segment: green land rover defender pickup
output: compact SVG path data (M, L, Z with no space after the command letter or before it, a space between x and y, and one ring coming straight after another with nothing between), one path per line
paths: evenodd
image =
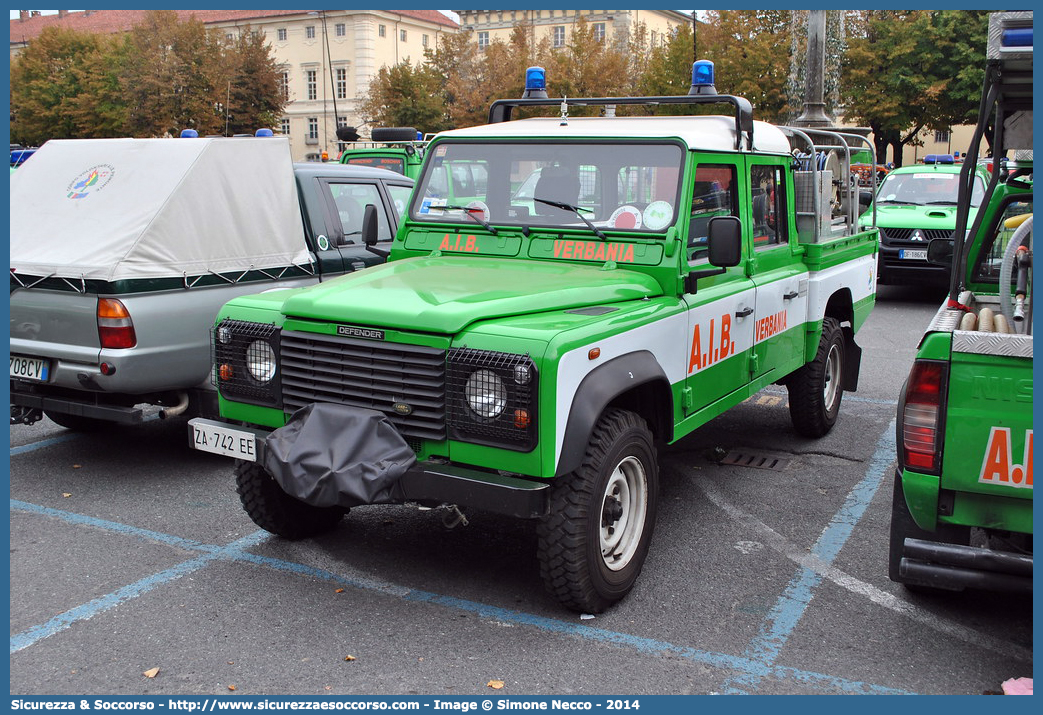
M423 169L387 263L314 289L270 292L230 301L214 325L215 381L220 392L222 421L194 419L190 432L194 448L235 457L238 492L251 519L273 533L295 539L333 528L348 509L365 504L402 503L476 510L538 520L538 558L545 586L566 608L599 613L632 590L653 538L659 495L656 443L673 443L773 382L788 386L794 429L809 438L825 435L837 420L843 391L856 389L861 352L853 339L875 303L877 230L859 230L857 197L846 164L862 137L755 122L747 99L715 93L711 63L695 62L692 91L683 97L548 99L540 68L530 68L528 98L494 102L487 125L442 132L426 148ZM646 116L647 105L724 106L724 116ZM442 191L445 167L473 169L472 193ZM821 170L809 157L831 152L839 156L840 176ZM643 104L641 116L615 116L614 108ZM515 109L537 114L553 106L553 117L511 118ZM538 171L531 193L518 191Z
M917 590L977 588L1028 592L1032 588L1033 400L1032 271L1032 12L1010 12L991 15L983 97L976 130L961 176L955 246L945 238L928 244L928 259L953 265L950 293L924 334L898 408L898 467L894 486L889 555L889 577ZM968 220L978 147L988 125L994 125L991 181L972 224Z

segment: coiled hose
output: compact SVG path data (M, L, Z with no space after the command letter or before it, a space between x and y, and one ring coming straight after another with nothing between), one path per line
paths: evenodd
M1033 219L1032 214L1026 214L1027 218L1022 220L1008 242L1003 258L1000 270L999 287L999 302L1002 313L1010 321L1011 325L1025 329L1017 331L1027 334L1031 334L1031 304L1026 313L1020 305L1012 307L1010 283L1017 252L1024 244L1031 253L1032 241L1032 227ZM1018 216L1013 218L1022 219Z

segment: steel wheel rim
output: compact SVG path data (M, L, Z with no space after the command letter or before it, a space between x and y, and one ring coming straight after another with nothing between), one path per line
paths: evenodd
M615 468L609 478L602 498L601 521L599 531L600 551L603 562L610 571L620 571L630 563L640 544L644 528L648 497L646 472L642 464L636 457L630 456L622 460Z
M828 353L825 364L823 393L824 403L827 410L832 410L836 399L840 389L840 364L841 362L839 346L832 344Z

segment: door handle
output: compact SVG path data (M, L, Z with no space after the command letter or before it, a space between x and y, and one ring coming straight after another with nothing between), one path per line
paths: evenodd
M741 309L735 313L735 316L739 318L743 318L748 316L754 312L752 307L747 307L742 309Z
M800 294L796 291L792 291L794 292L787 293L783 295L783 299L786 300L790 300L797 297Z

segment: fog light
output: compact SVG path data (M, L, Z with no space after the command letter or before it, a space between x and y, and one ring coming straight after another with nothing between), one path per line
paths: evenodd
M116 372L115 366L105 362L100 364L100 370L102 374L107 376L112 375Z

